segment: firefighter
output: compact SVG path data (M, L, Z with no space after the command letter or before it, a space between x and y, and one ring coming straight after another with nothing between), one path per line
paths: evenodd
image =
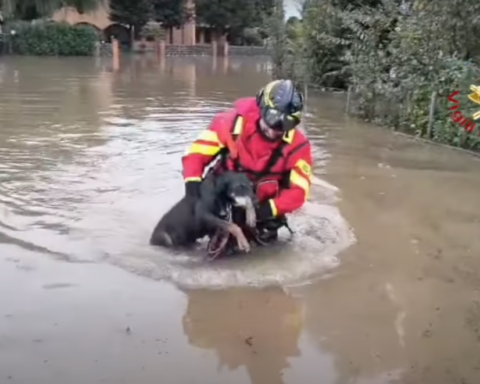
M216 114L209 126L190 146L182 159L183 175L186 186L186 195L199 197L200 182L206 168L214 159L219 158L212 170L216 174L228 170L242 172L248 175L254 184L257 196L260 203L256 210L259 227L268 228L268 240L276 239L278 228L286 224L285 215L299 209L307 199L311 185L312 167L311 146L309 141L302 132L296 129L301 121L301 113L303 109L303 97L295 87L292 81L287 79L272 81L259 91L255 97L243 98L235 101L232 109Z

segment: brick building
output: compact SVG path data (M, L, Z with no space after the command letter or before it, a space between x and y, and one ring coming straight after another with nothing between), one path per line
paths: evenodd
M66 7L59 10L51 17L55 21L63 21L72 24L86 24L94 27L108 39L109 36L116 36L122 43L131 42L131 37L127 28L120 24L112 22L109 18L109 12L108 5L103 5L93 12L83 14L79 14L74 8ZM195 20L195 9L194 0L187 0L186 6L189 14L190 15L184 25L180 28L173 28L166 31L166 44L191 45L209 43L214 37L208 27L204 26L197 26Z

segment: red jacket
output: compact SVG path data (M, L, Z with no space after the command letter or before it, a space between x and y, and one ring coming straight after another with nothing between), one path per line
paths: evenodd
M284 135L281 143L266 141L257 130L257 123L260 118L260 113L255 98L245 98L235 101L233 109L217 114L213 119L210 125L191 145L182 159L183 167L183 176L185 181L201 180L203 174L206 167L222 150L226 152L232 142L232 133L236 138L235 143L238 153L238 158L237 162L228 157L222 168L244 172L255 182L257 195L260 201L264 201L268 199L274 216L286 214L298 209L303 205L308 196L311 183L312 168L311 147L309 142L300 130L293 130ZM281 155L266 173L265 169L277 147Z

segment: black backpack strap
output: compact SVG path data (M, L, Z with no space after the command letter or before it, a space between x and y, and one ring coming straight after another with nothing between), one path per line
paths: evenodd
M265 176L269 175L271 170L280 159L283 155L283 151L286 146L289 145L288 143L282 140L282 141L273 151L265 167L261 172L255 173L254 177L255 181L258 181Z
M283 150L290 144L283 140L273 152L265 168L260 172L255 175L255 181L261 180L259 179L270 174L271 170L280 159L283 155ZM306 140L301 143L292 149L287 155L285 160L287 161L290 157L309 144L310 143ZM284 172L284 178L288 178L290 171L286 171L288 172Z

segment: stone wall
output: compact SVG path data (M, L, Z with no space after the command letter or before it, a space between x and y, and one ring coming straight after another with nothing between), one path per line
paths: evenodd
M236 46L230 45L228 49L229 51L229 56L267 56L271 54L271 50L269 48L262 46Z
M166 56L212 56L213 52L213 48L212 45L178 45L168 44L165 46Z
M165 56L212 56L214 53L214 49L212 44L184 45L173 44L165 44ZM228 56L266 56L270 54L269 49L265 47L249 46L228 46ZM138 53L154 52L158 49L157 43L145 41L135 41L132 48L133 52ZM223 49L222 45L217 45L217 55L222 56Z

